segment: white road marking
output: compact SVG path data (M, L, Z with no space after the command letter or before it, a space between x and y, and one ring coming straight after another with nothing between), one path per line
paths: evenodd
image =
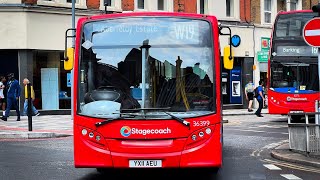
M270 170L282 170L282 169L272 164L264 164L264 166Z
M305 36L319 36L320 34L320 29L315 29L317 30L306 30L305 32Z
M237 129L229 128L226 130L234 130L248 132L264 133L279 134L289 134L287 133L280 132L276 132L262 131L256 130L242 129Z
M281 162L268 159L264 159L263 161L262 159L262 162L275 164L275 165L288 168L302 171L311 172L320 174L320 172L319 168L316 168L304 167L300 165L296 165L289 163L285 163Z
M302 179L292 174L279 174L282 176L287 179L292 180L302 180Z

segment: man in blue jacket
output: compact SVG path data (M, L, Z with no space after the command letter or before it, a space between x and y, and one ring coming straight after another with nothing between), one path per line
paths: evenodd
M257 87L258 95L257 97L256 97L259 104L259 108L257 109L255 113L256 115L256 116L260 117L264 117L261 115L261 111L264 105L265 100L264 96L264 92L263 87L264 83L263 81L259 81L259 86Z
M5 114L1 119L5 121L7 121L7 118L9 115L11 108L15 108L16 109L17 117L17 121L20 121L20 113L18 104L18 100L20 96L21 90L19 83L14 77L14 75L15 74L12 73L8 74L8 78L9 82L7 84L7 107L5 113Z

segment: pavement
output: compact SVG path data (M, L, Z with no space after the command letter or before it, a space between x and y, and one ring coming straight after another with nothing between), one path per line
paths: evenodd
M276 159L283 161L285 161L300 164L302 165L315 167L320 168L320 155L308 155L292 151L289 147L289 143L285 143L277 147L271 151L271 156Z
M31 139L52 138L56 138L69 136L73 136L73 122L70 115L40 115L32 118L32 131L29 131L28 126L28 117L24 116L21 117L21 121L16 121L16 117L12 116L8 118L8 121L4 121L0 120L0 139ZM320 168L320 156L306 156L306 155L291 151L289 148L289 144L286 143L279 146L271 151L271 156L278 160L296 163L309 166ZM250 112L246 109L228 109L223 111L223 122L228 124L228 116L251 115L255 112ZM263 109L261 114L267 114L269 110Z
M53 138L71 136L73 135L73 122L71 119L71 115L42 115L38 116L32 116L32 131L29 131L28 120L28 116L21 116L21 121L16 121L16 116L10 116L7 121L0 120L0 139L25 139L48 138Z

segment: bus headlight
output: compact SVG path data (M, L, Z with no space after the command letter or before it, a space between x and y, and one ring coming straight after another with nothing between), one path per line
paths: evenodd
M90 132L89 135L90 138L93 138L94 137L94 133L92 132Z
M199 137L201 138L205 135L204 134L201 130L199 133Z
M88 128L79 126L78 130L79 128L78 134L81 134L81 140L86 142L96 147L102 148L103 149L107 149L108 151L108 147L106 142L103 136L99 133L98 132ZM77 136L78 139L79 137L79 135L75 135Z
M197 138L198 137L194 134L194 136L193 134L191 138L193 138L191 139L195 141Z
M212 126L205 127L201 129L197 130L190 135L187 140L186 145L184 149L190 149L198 146L202 144L212 137L213 133L211 132L214 131L215 127L215 125L210 125Z
M82 129L81 133L83 134L81 135L86 135L87 134L87 130L86 129Z
M205 130L206 134L211 134L211 132L212 132L210 128L208 128Z

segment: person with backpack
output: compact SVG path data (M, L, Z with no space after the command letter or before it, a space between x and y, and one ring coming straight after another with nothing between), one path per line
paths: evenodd
M246 84L245 89L245 93L246 99L248 102L248 111L250 112L254 111L252 109L252 105L254 94L254 84L251 82L253 81L249 81L249 82L250 83Z
M256 86L255 92L255 96L259 104L259 106L255 113L255 115L259 117L264 117L261 115L261 111L264 105L265 98L264 97L264 92L263 88L264 82L260 80L259 82L259 86L257 88Z

